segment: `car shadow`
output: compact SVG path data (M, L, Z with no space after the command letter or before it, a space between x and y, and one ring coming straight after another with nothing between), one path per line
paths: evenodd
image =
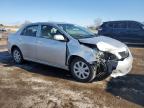
M15 66L25 70L26 71L33 73L34 73L46 76L54 77L62 79L70 80L74 80L71 75L70 72L59 68L49 66L33 62L27 61L26 61L21 65L19 65L15 64L11 56L7 51L2 51L4 52L0 52L0 64L3 64L4 67L10 67Z
M119 98L124 99L131 102L139 105L144 106L144 75L128 74L128 75L121 77L116 78L112 78L110 79L112 80L108 81L106 91Z
M4 52L0 52L0 63L2 63L4 67L8 67L15 66L25 70L29 72L38 74L47 76L54 77L67 80L76 81L72 76L70 72L70 71L65 70L58 68L42 64L29 61L25 61L22 65L15 64L14 61L11 56L7 51L2 51ZM97 76L94 80L94 82L103 80L104 79L108 77L110 75L104 74L106 75L101 75L101 77L97 78Z
M11 56L7 51L2 51L4 52L0 52L0 63L5 64L2 66L7 67L15 66L25 70L29 72L43 75L48 76L55 77L63 79L68 80L76 81L72 76L70 72L69 71L54 67L42 64L29 61L25 61L22 65L15 64L14 61ZM99 78L95 78L94 81L100 81L104 79L110 75L104 75Z

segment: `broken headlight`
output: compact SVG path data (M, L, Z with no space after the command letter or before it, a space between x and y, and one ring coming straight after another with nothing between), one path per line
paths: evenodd
M107 60L118 60L117 56L108 52L104 52L104 58Z
M104 60L108 61L109 60L118 60L117 56L108 52L105 52L99 51L97 54L96 58L97 56L97 60L98 58Z
M128 57L129 57L129 52L127 51L122 51L124 52L119 52L119 56L120 55L122 59L124 59Z

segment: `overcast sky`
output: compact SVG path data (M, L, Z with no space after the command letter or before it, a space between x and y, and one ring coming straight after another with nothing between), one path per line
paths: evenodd
M129 20L144 21L144 0L1 0L0 3L0 23L10 24L21 23L25 21L25 20L29 20L33 22L42 22L51 21L64 22L68 22L83 25L89 25L93 24L94 20L98 18L102 19L103 21L116 20Z

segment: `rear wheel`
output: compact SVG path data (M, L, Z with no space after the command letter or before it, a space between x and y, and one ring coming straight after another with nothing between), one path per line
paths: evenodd
M81 58L75 58L72 62L70 66L70 69L72 74L75 79L81 82L90 82L94 79L96 74L96 70L95 67L92 66L87 62Z
M12 52L13 60L14 58L15 63L20 64L24 63L23 62L23 56L21 52L18 48L14 48Z

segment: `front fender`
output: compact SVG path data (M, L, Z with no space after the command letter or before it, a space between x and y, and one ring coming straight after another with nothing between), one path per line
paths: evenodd
M73 44L73 42L69 42L67 45L67 51L68 49L67 54L67 64L69 64L69 62L68 62L72 55L73 56L77 56L82 58L87 61L87 62L91 64L95 61L96 61L96 53L95 55L96 52L92 49L79 43L79 42Z

